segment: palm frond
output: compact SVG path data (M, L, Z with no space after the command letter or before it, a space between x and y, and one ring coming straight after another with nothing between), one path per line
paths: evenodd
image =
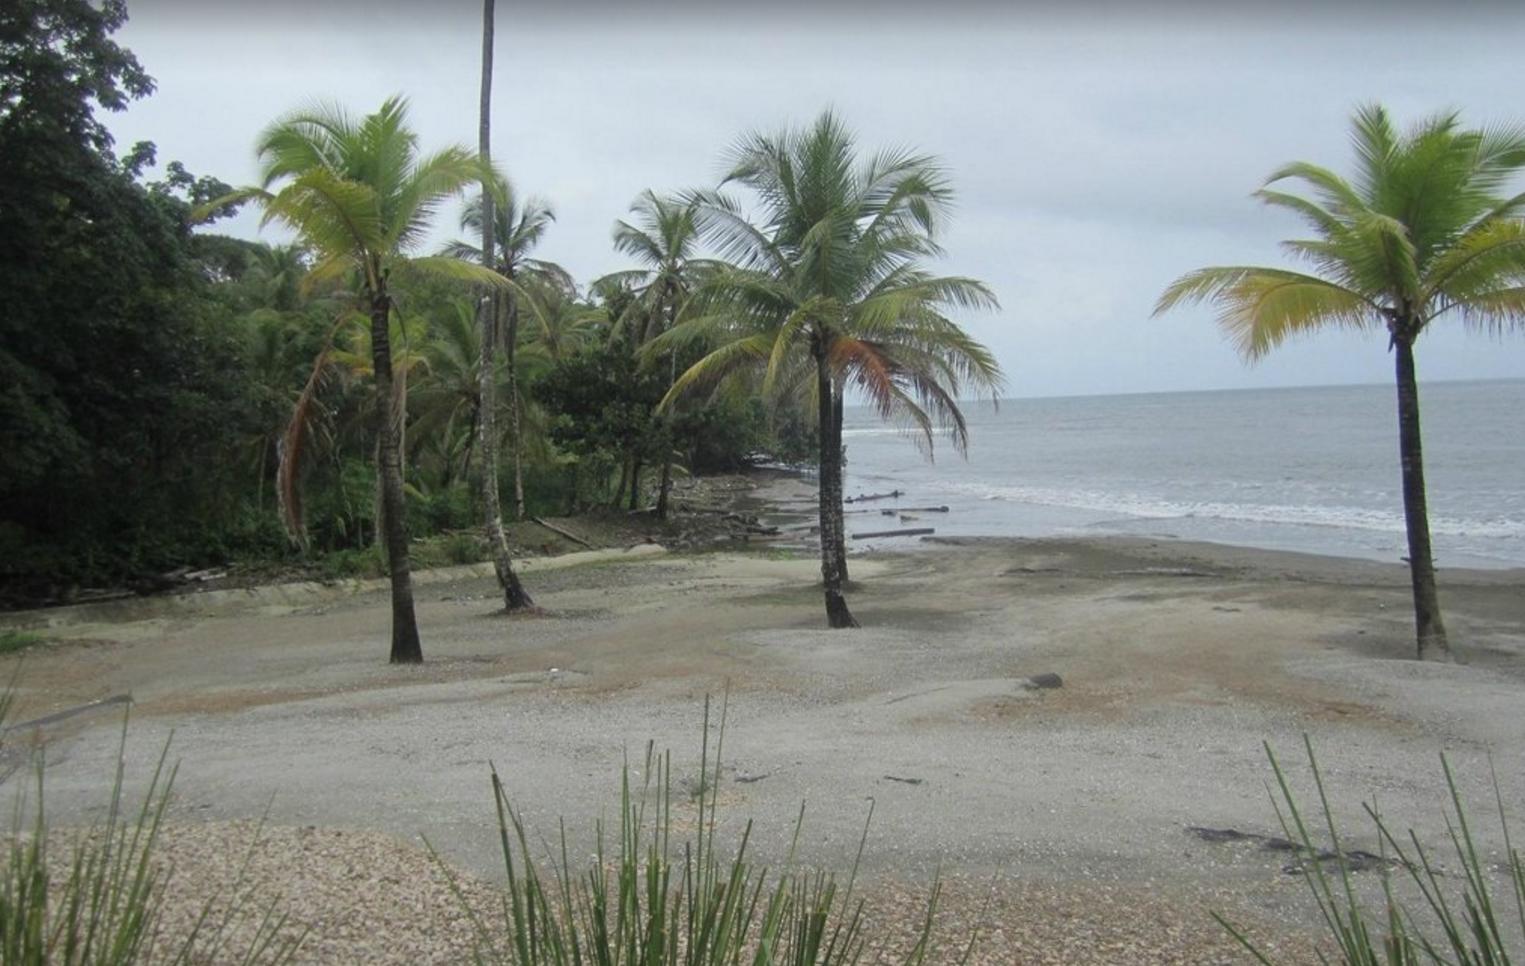
M1217 306L1219 324L1245 359L1256 360L1294 334L1332 325L1365 330L1386 321L1379 308L1364 296L1319 277L1288 271L1255 267L1218 267L1203 269L1181 276L1160 296L1153 313L1156 317L1180 304L1209 301Z
M347 311L338 317L326 335L306 382L295 403L291 417L281 436L277 449L278 459L276 481L279 511L288 535L294 543L305 548L307 539L300 482L300 474L319 393L323 390L330 355L339 329L353 317Z
M755 366L767 358L772 344L770 336L758 334L724 344L703 357L678 376L658 405L657 412L667 411L680 399L696 388L706 385L713 385L740 368Z

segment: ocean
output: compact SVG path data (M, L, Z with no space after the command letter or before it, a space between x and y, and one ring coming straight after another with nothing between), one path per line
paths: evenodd
M948 505L950 513L928 513L902 526L934 526L940 535L1056 536L1117 534L1194 540L1396 562L1406 555L1393 386L1374 385L1007 400L966 405L970 442L966 460L939 434L930 462L906 433L880 422L867 407L848 407L844 421L848 496L902 489L905 506ZM1422 384L1420 389L1431 527L1439 567L1525 567L1525 380ZM893 524L874 515L871 527L850 516L848 530L887 529ZM889 548L904 540L875 542Z

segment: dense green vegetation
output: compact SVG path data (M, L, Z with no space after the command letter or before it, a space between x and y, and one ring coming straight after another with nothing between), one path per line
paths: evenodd
M482 302L490 290L499 351L491 371L504 502L513 517L655 503L674 473L734 469L757 449L798 460L801 445L777 446L772 428L783 424L797 441L800 419L789 407L763 407L749 385L734 385L659 416L655 411L678 365L693 362L703 345L642 366L637 350L674 323L693 272L652 263L623 239L639 270L580 287L558 266L531 253L553 237L554 209L496 176L493 272L480 266L483 205L479 188L460 221L470 240L422 251L444 201L481 183L478 157L463 149L425 150L408 129L404 101L394 98L366 118L308 112L277 120L260 139L266 184L243 193L170 162L156 180L154 146L140 143L120 156L97 115L152 93L153 82L131 54L110 39L127 14L123 3L41 0L8 6L0 21L0 195L8 226L0 244L0 471L0 596L13 601L67 598L76 588L105 584L153 585L152 575L175 568L248 560L349 560L386 545L378 471L378 385L395 412L396 498L410 538L481 526L481 495L475 492ZM296 232L295 244L253 243L216 234L216 219L251 201ZM407 171L380 171L404 147ZM355 193L369 178L378 196Z

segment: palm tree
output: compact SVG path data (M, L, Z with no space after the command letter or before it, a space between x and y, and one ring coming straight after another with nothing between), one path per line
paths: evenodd
M517 377L516 353L518 349L522 304L528 297L520 288L524 285L543 285L573 293L576 287L569 273L557 263L531 257L530 252L539 245L556 216L553 207L535 196L521 200L512 179L498 177L463 208L460 229L478 234L481 244L455 240L444 248L445 255L489 265L509 283L496 293L489 306L496 337L508 357L510 430L514 476L516 519L525 518L522 458L522 409L524 404Z
M527 325L518 335L520 343L519 352L531 355L533 361L553 365L571 356L597 339L605 316L601 310L578 298L574 290L568 290L557 284L528 279L517 284L515 290L516 302Z
M1434 319L1451 312L1468 326L1498 331L1525 321L1525 194L1500 194L1525 164L1525 130L1464 130L1455 112L1435 115L1401 136L1382 106L1362 106L1353 117L1352 138L1358 160L1353 183L1322 167L1299 161L1275 171L1256 195L1267 204L1292 211L1313 226L1316 238L1284 242L1287 252L1312 264L1312 273L1253 266L1203 268L1180 277L1160 296L1155 316L1183 302L1211 301L1217 308L1219 325L1247 360L1255 361L1292 336L1334 327L1385 332L1395 357L1401 474L1419 659L1452 659L1438 601L1426 503L1414 344ZM1312 198L1272 189L1268 186L1291 178L1311 188Z
M261 245L253 250L250 268L245 276L245 284L256 291L259 304L262 308L279 313L293 312L302 307L310 293L304 291L304 278L308 269L308 253L299 245L283 245L269 246Z
M322 105L282 117L262 133L256 147L262 170L260 186L235 192L204 207L203 214L239 201L254 200L264 209L262 225L277 221L294 230L315 259L307 283L353 277L355 307L369 319L375 394L375 421L385 540L391 579L393 619L390 661L411 664L423 660L413 603L405 519L401 457L394 408L394 374L389 323L394 307L392 285L413 273L430 273L477 284L498 284L495 273L448 258L408 256L423 239L437 206L481 177L481 159L457 145L421 156L416 135L407 125L407 100L394 95L375 112L357 121L337 106Z
M596 280L593 287L618 286L628 289L632 295L612 323L611 337L622 336L637 350L673 327L685 302L720 265L716 261L695 257L701 240L698 218L699 205L696 199L662 198L648 189L630 206L636 225L621 219L616 222L613 234L614 248L641 263L641 268L613 273ZM672 465L670 453L663 460L658 489L657 515L660 520L667 517ZM677 352L667 353L668 385L676 380ZM633 496L639 489L639 472L632 484Z
M483 504L483 526L507 612L529 607L533 603L513 570L502 519L498 481L494 349L498 299L495 289L488 289L480 304L480 319L477 425L480 490ZM494 0L484 0L481 84L479 107L479 152L483 161L482 190L477 202L476 219L482 241L480 256L485 271L493 272L495 268L495 201L490 190L492 179L490 164L491 98L495 10ZM516 485L522 517L522 485L519 481L516 444ZM503 223L511 224L512 212L504 211Z
M996 299L984 284L970 278L932 276L921 263L942 253L934 237L951 204L952 192L941 166L928 155L886 150L860 163L853 137L830 111L807 129L749 135L734 148L727 180L751 188L759 203L760 225L747 220L736 200L717 191L695 193L701 227L734 267L716 271L684 320L648 345L655 353L702 341L715 347L678 377L663 406L694 387L762 367L766 392L799 390L816 404L820 464L819 502L823 587L828 623L833 628L858 626L842 594L846 565L842 502L842 405L848 385L862 394L882 415L917 431L930 452L934 427L946 427L960 453L967 445L967 429L956 396L965 387L995 396L1003 380L993 356L944 313L953 308L996 308Z
M414 437L437 438L457 435L456 427L464 426L462 445L453 452L462 457L461 463L447 462L441 469L441 485L448 485L458 472L463 476L470 471L475 452L480 401L480 328L478 316L478 298L457 297L450 300L449 308L432 327L432 336L427 348L429 379L420 386L414 397L416 415L413 421Z

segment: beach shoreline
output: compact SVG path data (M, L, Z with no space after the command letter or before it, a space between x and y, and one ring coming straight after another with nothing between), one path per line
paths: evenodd
M357 831L354 875L377 877L374 862L406 865L421 833L458 867L490 881L497 875L485 774L494 761L531 826L547 835L563 817L576 847L610 808L619 768L649 741L695 763L704 695L730 694L720 813L723 837L755 818L754 849L763 862L781 857L802 801L808 803L804 842L813 863L845 870L874 800L865 874L903 904L922 893L936 869L954 884L948 916L971 922L992 887L1005 914L986 961L1110 962L1078 951L1086 929L1160 961L1235 962L1204 908L1230 909L1294 946L1314 929L1302 885L1273 854L1192 839L1188 826L1274 834L1262 741L1294 760L1304 733L1313 736L1341 818L1358 847L1374 848L1359 802L1380 793L1385 812L1438 843L1445 792L1437 754L1450 752L1469 802L1492 801L1486 762L1525 754L1525 601L1518 572L1443 573L1442 596L1462 666L1412 661L1412 618L1402 568L1360 561L1138 538L955 539L915 550L855 555L850 599L862 630L824 630L814 553L773 547L605 560L533 573L539 616L495 617L491 576L470 575L419 586L426 664L402 669L384 664L388 607L379 589L239 608L85 615L49 628L52 641L26 655L16 718L35 718L119 693L133 697L129 774L144 774L170 734L182 766L174 820L194 841L269 810L279 855L301 855L289 837L306 827ZM110 707L47 725L50 805L58 822L83 821L115 757L121 710ZM1152 912L1130 927L1095 912L1098 894L1126 909L1174 909L1166 931ZM395 925L426 946L442 907L427 906ZM335 875L271 860L271 883ZM1505 802L1525 801L1525 774L1500 770ZM1039 675L1057 675L1061 688L1032 689ZM1024 924L1022 909L1050 910Z

